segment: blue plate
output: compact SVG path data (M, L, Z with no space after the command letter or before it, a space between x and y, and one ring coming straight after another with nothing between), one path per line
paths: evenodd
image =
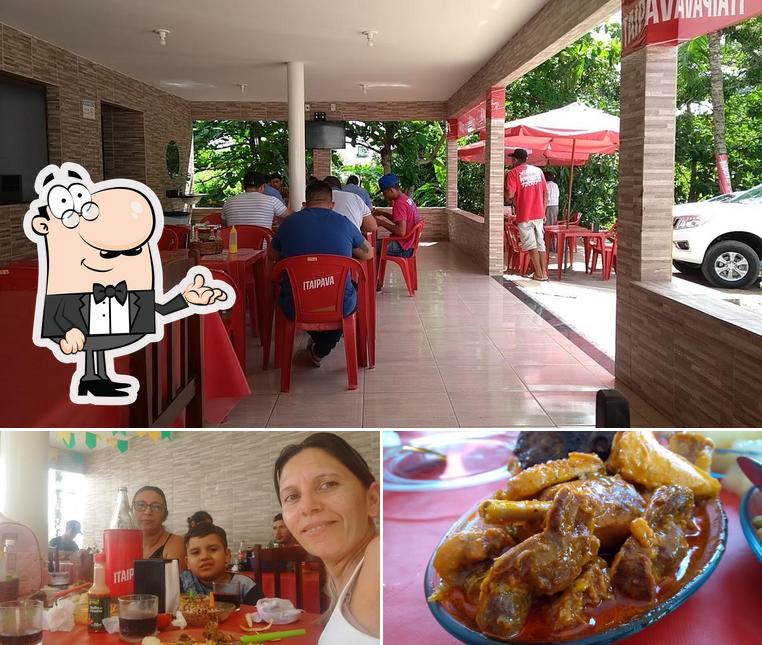
M744 535L752 551L758 560L762 563L762 542L757 538L756 531L752 524L752 519L757 516L762 515L762 489L755 487L751 487L744 496L741 504L740 513L740 520Z
M554 643L561 643L579 645L608 645L639 632L659 620L682 604L702 586L717 567L726 547L727 537L727 518L718 499L707 503L708 526L704 529L709 531L705 549L691 566L695 572L692 578L670 597L640 615L630 619L626 623L615 625L604 631L580 637L572 636L569 640L537 641L525 641L516 639L508 641L496 640L470 628L448 612L446 608L438 602L427 602L435 618L447 632L464 643L475 645L503 645L507 642L517 645L550 645ZM425 571L424 589L427 599L439 584L439 577L433 567L434 555L441 545L451 534L463 530L477 518L480 501L451 526L435 549ZM757 554L762 561L762 547Z

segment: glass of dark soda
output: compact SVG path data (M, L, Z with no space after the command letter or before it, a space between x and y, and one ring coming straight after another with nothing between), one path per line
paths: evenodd
M147 594L119 596L118 600L119 622L119 631L121 640L132 643L140 642L144 637L156 635L157 631L158 596Z
M43 606L42 601L30 600L19 600L0 603L0 645L40 645L42 641L42 628Z
M235 605L236 608L240 607L241 601L241 586L239 581L231 581L225 582L213 582L213 589L215 601L229 603Z

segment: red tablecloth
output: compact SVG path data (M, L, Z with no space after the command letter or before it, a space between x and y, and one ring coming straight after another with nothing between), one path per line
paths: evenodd
M43 645L114 645L123 644L118 634L108 634L102 633L90 634L84 626L77 626L73 632L43 632ZM286 625L273 625L270 631L281 631L297 629L306 629L306 634L302 636L289 637L280 641L288 645L317 645L323 627L318 623L319 615L312 613L304 613L299 621ZM255 611L254 607L242 606L240 612L235 612L220 626L223 631L239 634L244 634L239 625L244 621L242 613ZM174 642L181 632L174 628L160 633L161 641ZM198 640L200 636L200 630L192 630L191 635Z
M426 566L434 548L448 527L476 502L495 491L499 486L491 484L446 492L384 493L384 638L387 643L458 644L435 620L426 604L423 587L423 578ZM762 609L762 566L754 557L744 539L738 518L739 500L737 496L723 492L721 498L728 516L729 528L728 548L714 574L698 591L677 610L646 630L624 641L630 645L716 645L720 644L745 645L760 642L760 613Z
M320 613L320 596L319 575L317 571L303 570L303 586L304 608L307 612ZM281 577L281 598L291 600L296 606L296 578L293 572L282 572ZM262 589L265 596L269 598L275 597L275 573L263 572ZM238 573L255 580L255 574L249 571Z
M0 288L0 365L5 366L0 372L0 389L5 399L0 425L4 427L124 427L128 425L128 406L76 405L69 400L69 385L76 365L57 362L49 350L33 345L32 334L36 291L29 288L19 289L10 287L11 274L2 276ZM221 422L239 399L250 394L250 389L219 315L215 313L203 317L204 343L204 397L206 421L213 424ZM128 373L129 357L120 357L115 362L116 373Z

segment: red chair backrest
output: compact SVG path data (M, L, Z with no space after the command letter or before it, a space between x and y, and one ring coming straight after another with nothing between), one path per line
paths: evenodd
M215 225L222 225L222 216L221 212L215 212L207 215L201 220L201 223Z
M245 248L258 249L269 248L271 243L273 234L271 230L263 227L252 225L236 225L237 239L238 249ZM221 237L226 249L229 244L229 238L232 227L225 226L221 230ZM266 248L263 243L266 242Z
M213 278L224 282L229 285L234 292L236 297L236 300L233 306L233 312L240 307L244 308L245 301L241 296L238 287L232 277L227 272L220 269L210 269ZM231 310L221 310L222 314Z
M364 283L364 274L361 263L353 258L326 254L316 254L290 257L280 261L273 268L272 280L280 282L284 273L288 276L292 290L296 322L317 323L340 321L343 317L343 306L345 287L349 276L356 283Z
M571 225L577 225L580 223L581 219L581 213L578 212L570 214L569 223Z
M412 248L414 249L413 254L414 255L416 254L417 250L425 223L425 220L420 220L413 228L413 243Z
M190 230L188 227L179 225L171 225L164 224L164 230L169 230L173 231L176 235L178 240L179 248L187 248L190 235Z
M515 225L507 225L505 228L510 246L511 250L516 253L520 253L522 249L520 245L520 235L518 229Z
M158 248L161 250L175 250L179 248L179 240L175 231L166 227L162 231L161 237L158 243Z

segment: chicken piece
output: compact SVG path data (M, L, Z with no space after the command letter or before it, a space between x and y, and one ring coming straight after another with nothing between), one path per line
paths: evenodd
M552 506L547 515L543 532L532 536L510 549L496 560L482 583L476 614L476 623L485 634L502 638L509 638L516 635L523 627L535 596L556 594L568 587L580 574L584 566L596 559L599 545L598 539L592 535L593 523L593 511L584 498L563 486L555 496Z
M691 489L696 498L704 498L716 496L720 489L720 483L709 475L705 470L696 467L686 459L659 444L651 431L619 431L615 437L610 457L607 462L609 469L619 474L628 481L653 489L666 485L679 485Z
M715 445L713 441L709 438L696 433L686 432L675 432L670 436L668 446L671 451L682 456L699 468L707 472L711 470L712 458Z
M584 567L579 577L566 589L556 596L550 599L549 603L543 607L543 615L546 622L557 630L567 629L582 623L587 623L589 618L585 613L585 608L598 606L602 601L612 598L613 594L605 560L599 558Z
M604 464L598 456L593 454L571 452L567 459L556 460L534 466L522 471L508 480L505 490L496 494L497 499L512 500L521 500L531 498L548 487L575 479L583 475L606 472Z
M544 521L546 515L553 504L549 501L527 500L514 501L489 499L480 504L479 513L487 524L503 524L524 521Z
M486 528L486 529L466 531L451 535L439 548L434 559L434 567L443 581L449 585L461 585L474 568L474 565L496 558L508 548L514 546L515 542L507 532L500 528Z
M628 597L640 600L653 601L656 597L658 585L664 577L675 571L689 550L684 529L693 518L694 496L691 490L682 486L673 485L658 488L650 500L644 516L633 521L631 527L632 535L624 544L614 559L611 570L611 579L615 588Z

